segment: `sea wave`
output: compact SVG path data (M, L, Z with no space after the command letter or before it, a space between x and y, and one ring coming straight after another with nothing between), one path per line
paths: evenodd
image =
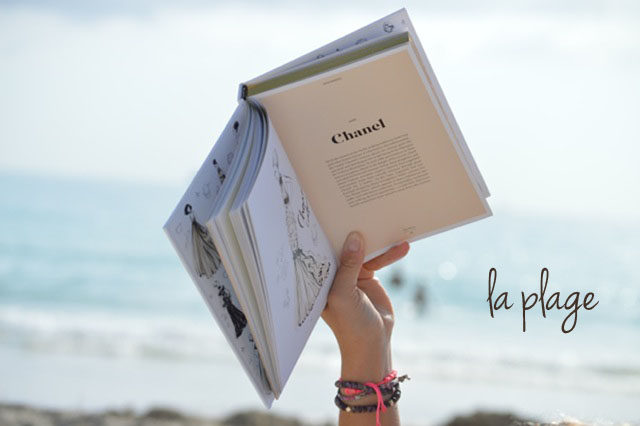
M0 346L44 354L63 354L109 358L161 359L188 363L230 361L234 355L213 321L175 316L116 314L111 312L62 311L6 306L0 308ZM602 356L585 359L564 350L558 351L551 357L543 356L533 348L498 344L471 350L460 335L448 339L443 337L449 334L445 327L434 333L428 343L421 343L409 329L399 332L394 338L394 361L404 370L414 375L442 381L507 385L629 395L640 395L640 364L637 357L612 360ZM328 360L338 368L339 356L334 339L327 326L317 327L305 350L297 368L308 370L326 370Z
M23 350L54 354L70 354L107 357L171 358L177 360L207 360L232 357L224 338L210 322L205 323L175 316L138 316L108 312L88 312L44 310L16 307L0 308L0 344L19 348Z

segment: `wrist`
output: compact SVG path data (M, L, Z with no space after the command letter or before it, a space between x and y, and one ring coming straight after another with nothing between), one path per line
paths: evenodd
M375 347L361 348L341 348L341 356L342 360L341 371L341 376L342 380L362 382L377 382L383 379L392 369L391 350L388 342Z

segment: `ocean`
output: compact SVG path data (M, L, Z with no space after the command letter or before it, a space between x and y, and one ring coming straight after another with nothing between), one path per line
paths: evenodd
M640 224L592 218L550 216L495 207L493 217L414 243L407 258L379 274L397 310L393 346L395 368L413 378L402 387L401 414L406 424L435 424L455 414L481 409L508 410L541 419L575 418L602 421L640 421ZM142 410L157 404L209 416L260 406L260 402L161 228L182 193L182 187L0 173L0 400L60 408L94 409L127 407ZM336 419L332 383L339 373L339 355L332 333L320 320L281 397L273 406L276 411L315 420ZM598 305L592 310L578 309L575 330L564 334L560 326L570 311L553 309L543 318L539 305L526 312L526 332L522 331L521 290L527 295L539 290L541 268L549 268L547 296L558 290L562 304L571 292L593 292ZM507 290L511 310L499 309L491 319L487 301L489 269L497 269L494 297Z

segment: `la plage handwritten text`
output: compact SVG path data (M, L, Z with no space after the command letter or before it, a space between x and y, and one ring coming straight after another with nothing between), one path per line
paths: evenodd
M524 291L521 291L522 331L526 332L526 319L527 311L532 309L539 303L542 315L545 319L547 312L553 309L569 311L567 315L564 319L561 325L561 330L565 333L569 333L575 329L578 319L578 312L582 307L586 310L593 310L599 303L599 301L594 301L595 296L593 292L587 292L581 302L580 292L576 291L569 294L563 302L561 302L561 297L559 292L554 292L547 298L546 294L549 277L549 272L547 268L542 268L540 275L540 293L534 292L526 296ZM488 296L487 301L489 305L490 314L493 319L496 311L503 309L508 310L513 307L513 302L509 303L509 296L508 292L501 292L496 298L494 295L497 277L497 271L494 267L489 270L488 285Z

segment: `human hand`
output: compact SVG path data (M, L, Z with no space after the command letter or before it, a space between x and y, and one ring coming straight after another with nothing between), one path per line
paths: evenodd
M391 360L390 341L394 320L392 304L385 290L378 279L374 277L374 272L397 261L406 255L409 249L409 244L404 242L391 248L386 252L363 264L364 256L364 239L358 232L352 232L347 237L340 260L340 265L333 282L322 317L335 334L340 349L342 360L341 379L362 382L370 381L377 382L392 370Z

